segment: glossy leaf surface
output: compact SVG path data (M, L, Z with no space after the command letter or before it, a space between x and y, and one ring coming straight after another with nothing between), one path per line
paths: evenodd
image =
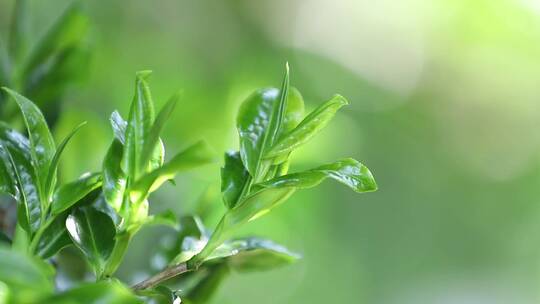
M348 158L302 172L285 175L260 184L259 186L276 188L281 187L293 187L302 189L314 187L327 178L331 178L341 183L346 185L358 193L375 191L378 188L376 182L368 168L354 159Z
M318 107L312 112L297 126L292 130L285 134L280 139L268 152L265 157L270 158L278 157L289 153L293 150L306 143L307 142L324 128L340 108L348 103L344 97L337 95L332 99Z
M106 200L113 209L120 214L122 214L122 206L124 197L124 193L126 189L127 179L126 175L121 167L121 162L123 154L123 146L118 139L114 139L105 157L102 168L103 192Z
M37 249L37 253L41 258L45 259L49 258L53 256L59 251L63 248L73 243L72 242L66 228L65 222L68 215L67 213L60 215L56 217L52 223L46 228L41 237Z
M32 165L32 158L30 154L31 147L29 141L23 135L0 124L0 148L3 159L6 159L10 162L4 164L9 171L17 186L16 196L17 200L17 219L22 228L29 233L36 231L40 224L41 220L41 205L39 191L39 182L35 173L35 169Z
M101 186L101 174L97 173L88 173L83 175L78 179L72 182L63 185L54 193L52 205L51 210L52 215L56 215L66 210L71 207L78 202L92 191L96 189Z
M98 276L104 271L105 263L112 251L115 241L116 229L112 220L108 215L91 207L76 208L73 213L69 215L66 221L66 227L73 242L84 254L94 269Z
M30 148L30 154L36 169L36 174L40 183L41 188L45 187L46 180L48 173L50 163L54 155L56 150L53 138L46 122L39 108L30 100L14 91L7 88L3 88L15 101L19 107L29 135Z
M147 138L144 143L141 154L140 161L140 165L143 169L147 166L152 157L154 150L159 149L158 144L160 144L160 139L159 137L165 123L170 116L175 107L179 97L179 95L174 95L165 105L160 111L155 121L152 126Z
M239 152L235 151L225 153L225 163L223 168L221 168L221 190L225 206L230 209L236 205L241 194L245 187L249 177L249 175L242 162Z
M141 170L139 164L142 150L145 145L150 133L154 119L154 108L147 80L151 73L150 71L141 71L136 74L135 89L135 95L132 102L126 129L124 155L122 159L123 167L124 171L133 179L137 179Z

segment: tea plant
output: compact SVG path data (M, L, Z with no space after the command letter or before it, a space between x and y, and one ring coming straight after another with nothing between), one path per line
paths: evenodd
M262 271L295 262L300 256L279 245L263 238L233 238L236 228L267 214L299 190L314 187L326 179L333 179L360 193L374 191L377 187L369 170L355 159L346 158L300 172L288 173L291 153L321 131L347 101L337 94L304 117L304 102L299 92L289 86L288 66L281 87L257 90L244 101L237 115L237 126L240 142L239 150L225 153L221 176L221 192L226 211L213 231L207 229L196 215L177 218L172 211L154 215L147 213L152 193L180 172L214 162L216 158L207 144L201 141L191 145L165 162L165 147L159 135L180 97L174 95L156 115L148 84L149 70L136 73L134 97L126 120L115 110L110 119L114 137L104 159L101 172L87 173L76 180L63 184L58 183L56 172L64 148L82 125L78 126L59 145L55 144L45 119L38 107L27 98L8 88L3 88L19 109L25 125L27 136L4 123L0 124L0 191L12 197L17 203L17 223L14 233L0 233L0 303L180 303L205 303L230 271ZM129 288L114 277L133 237L140 229L152 224L168 226L175 230L175 245L162 253L169 265L153 276ZM54 261L59 251L66 246L77 247L93 270L96 283L82 283L66 291L55 291L53 282L55 277Z

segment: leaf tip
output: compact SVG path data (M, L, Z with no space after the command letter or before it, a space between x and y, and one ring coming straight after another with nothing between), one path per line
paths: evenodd
M136 72L136 76L137 80L147 80L150 76L152 74L152 70L141 70Z

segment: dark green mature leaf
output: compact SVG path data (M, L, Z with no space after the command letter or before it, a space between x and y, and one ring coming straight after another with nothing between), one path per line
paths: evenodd
M78 202L92 191L97 188L101 186L102 182L100 173L88 173L83 175L78 179L70 183L62 185L54 194L52 203L51 208L51 215L57 215L71 207Z
M18 196L17 185L17 179L12 168L10 156L0 141L0 194L7 194L15 198Z
M329 101L323 104L313 111L295 128L282 136L279 140L268 152L265 156L267 158L274 158L286 155L295 149L309 141L314 136L327 125L329 121L333 118L335 114L340 108L348 103L345 98L339 95L336 95Z
M225 205L228 209L232 209L236 205L241 194L248 185L246 184L249 178L249 174L243 165L239 151L232 151L225 154L225 163L223 168L221 168L221 191Z
M144 175L132 187L130 195L132 201L137 202L143 200L149 192L153 192L155 190L166 181L173 178L178 172L187 170L204 165L208 164L214 161L214 155L207 143L203 141L199 141L178 154L160 168Z
M150 133L154 119L154 108L147 80L152 71L142 71L136 73L135 94L131 107L125 137L125 145L124 154L122 161L124 171L133 179L137 179L142 168L139 166L142 150L145 145Z
M37 44L32 50L24 68L24 75L31 75L35 69L46 62L48 58L54 54L66 49L70 48L80 43L81 39L83 38L88 26L88 19L82 12L79 5L74 2L64 13L53 26Z
M113 209L120 214L123 214L122 208L127 182L126 176L121 167L121 163L123 152L123 146L119 140L114 139L105 157L102 168L103 180L103 192L106 200Z
M32 165L32 159L30 153L31 147L29 141L23 135L0 124L0 150L2 150L3 159L9 160L9 163L4 163L17 185L16 197L17 201L17 219L22 228L30 235L39 228L41 220L41 205L38 185L39 183Z
M30 100L14 91L4 87L3 89L15 100L21 111L29 136L31 150L29 151L36 169L36 174L40 182L39 184L41 190L45 187L49 166L56 150L53 138L46 122L39 108ZM47 200L43 200L42 203L47 204Z
M289 78L288 68L287 68L281 91L276 89L266 89L258 90L245 101L240 108L237 119L237 127L240 138L240 152L244 165L247 169L255 181L259 181L265 174L271 163L263 161L265 151L269 149L276 140L286 115L288 94Z
M268 181L257 186L277 188L284 187L292 187L301 189L314 187L327 178L331 178L341 183L346 185L355 191L360 193L373 191L377 190L377 185L371 173L367 167L353 159L349 158L321 166L307 171L285 175Z
M86 122L84 122L79 125L73 130L64 139L57 148L55 153L51 161L48 173L44 190L48 193L47 198L53 193L56 181L56 175L60 158L67 144L80 128L86 124Z
M140 160L140 167L144 169L152 157L153 151L160 148L158 146L160 139L159 137L165 123L174 109L177 102L179 98L179 94L175 94L165 105L160 111L150 131L142 149ZM150 169L156 169L151 167Z
M25 54L28 43L29 20L28 15L28 2L25 0L17 0L15 4L11 22L10 32L9 39L9 52L14 62L18 62Z
M71 239L67 231L65 223L68 215L67 213L63 213L65 214L58 215L50 225L46 228L41 237L37 249L37 255L44 259L47 259L55 255L59 251L72 243Z
M103 273L106 262L112 251L115 243L115 239L116 231L115 226L111 218L106 214L91 207L76 208L68 217L66 221L66 227L72 240L77 247L83 252L94 269L96 274L99 276Z
M36 258L28 256L21 252L15 251L0 245L0 282L6 285L10 293L10 297L11 303L25 303L42 300L42 297L52 294L54 287L52 278L54 271L51 266Z
M130 290L117 281L103 281L95 283L89 283L69 290L45 299L43 303L66 304L74 304L78 303L93 304L142 304L143 302L133 295Z

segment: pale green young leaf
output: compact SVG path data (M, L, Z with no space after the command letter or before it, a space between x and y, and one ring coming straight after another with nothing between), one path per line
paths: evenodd
M377 185L374 178L368 168L354 159L347 158L309 170L301 172L289 174L275 178L266 182L256 185L261 187L270 188L292 187L301 189L310 188L318 185L327 178L333 179L347 186L355 191L360 193L373 191L377 190Z
M53 192L55 187L56 181L56 175L60 158L65 148L73 136L77 133L80 128L86 124L86 122L83 122L70 132L63 140L57 148L51 162L45 185L44 191L48 193L47 197L48 199Z
M191 169L208 164L214 161L214 154L206 142L200 141L189 147L175 156L161 167L143 176L135 183L131 189L130 195L132 202L137 202L142 200L147 197L148 193L153 192L166 181L172 179L178 172Z
M111 218L106 214L97 210L92 207L77 208L66 218L66 227L73 242L84 254L94 269L95 273L99 278L105 269L106 262L112 252L115 242L116 228Z
M125 143L125 135L127 126L127 122L122 118L118 111L114 111L111 115L110 120L114 135L114 137L120 141L123 146Z
M237 127L240 139L240 153L245 167L256 182L265 176L266 172L271 164L270 162L263 162L264 154L276 141L286 115L289 83L289 72L287 67L283 83L281 90L271 88L258 90L250 96L244 101L239 110L237 118Z
M150 161L155 150L161 148L157 145L161 145L160 140L160 135L165 123L168 119L174 109L179 98L179 94L175 94L163 107L158 114L144 143L141 154L140 159L140 167L144 169L148 166L148 162Z
M290 197L295 192L296 188L292 187L279 187L275 188L262 189L249 195L244 199L234 208L227 211L221 219L203 250L192 258L189 263L195 267L199 265L211 255L215 249L223 243L231 234L236 228L267 213Z
M121 162L123 154L123 146L118 139L114 139L104 159L102 167L102 186L105 199L110 206L118 213L122 215L122 208L127 182L127 178L121 167Z
M233 269L237 271L263 271L287 265L296 261L300 258L299 254L290 251L286 248L269 240L255 237L227 241L217 248L207 259L207 261L219 260L215 263L227 263Z
M136 74L135 89L135 94L131 106L125 134L125 140L124 155L122 159L122 166L125 172L133 179L138 178L142 168L139 166L142 150L145 145L150 133L154 119L154 107L147 80L152 71L141 71Z
M102 177L100 173L86 173L74 181L63 185L58 188L54 194L52 201L51 210L52 216L57 215L73 206L91 192L101 186L102 182Z
M274 146L265 154L265 158L274 158L286 155L295 149L307 142L323 129L334 116L337 111L344 105L348 104L345 98L339 95L336 95L330 100L320 106L313 111L297 126L292 130L282 136Z

